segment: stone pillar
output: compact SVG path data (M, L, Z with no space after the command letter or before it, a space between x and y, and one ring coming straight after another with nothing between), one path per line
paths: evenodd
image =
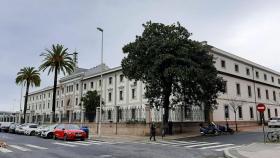
M62 111L59 111L58 118L59 116L59 123L63 122L62 121Z
M85 109L81 110L81 123L84 123L85 117L85 110L83 110Z
M151 114L150 105L146 105L145 109L146 115L146 123L151 123Z
M71 109L69 112L69 123L73 122L72 121L72 117L73 111Z

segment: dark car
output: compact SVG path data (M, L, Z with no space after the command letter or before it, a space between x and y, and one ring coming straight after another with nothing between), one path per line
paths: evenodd
M10 125L14 124L10 122L4 122L2 123L1 124L1 131L3 132L7 132L5 133L9 132L9 129Z

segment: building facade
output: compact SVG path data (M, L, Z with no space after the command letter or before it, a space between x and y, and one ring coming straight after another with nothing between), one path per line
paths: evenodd
M83 122L86 120L85 115L85 110L81 102L81 98L86 92L95 90L100 94L101 90L101 86L103 86L102 94L104 103L102 117L102 122L114 122L118 121L122 122L135 121L151 121L157 122L161 121L163 110L161 109L150 108L144 95L145 91L145 85L139 81L129 80L123 76L121 67L109 68L104 64L103 81L103 85L100 79L101 65L88 69L76 68L75 72L67 76L60 79L57 89L56 115L57 121L61 122L65 121L70 122ZM264 103L267 107L265 114L266 119L277 116L280 109L279 103L280 99L280 73L247 60L224 51L217 48L213 48L211 54L213 54L215 61L215 65L221 77L226 81L226 92L218 97L218 103L216 108L213 112L213 120L218 122L229 121L233 121L235 113L238 121L249 122L257 122L259 119L259 114L256 109L257 103ZM28 99L27 122L47 122L51 121L52 97L52 87L49 87L30 93ZM194 106L190 108L180 107L176 107L170 110L170 119L174 122L204 122L203 106ZM98 118L98 111L96 117Z

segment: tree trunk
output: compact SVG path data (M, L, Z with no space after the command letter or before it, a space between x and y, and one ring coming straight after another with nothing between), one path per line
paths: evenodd
M56 122L55 118L55 114L56 102L56 94L57 84L57 80L58 66L55 67L54 82L53 93L53 97L52 112L52 121L55 122Z
M24 109L23 113L24 113L23 123L25 123L26 117L27 106L28 96L29 91L30 81L27 81L26 90L25 98L24 105Z
M204 108L204 113L205 123L208 123L209 125L210 121L210 110L206 105Z
M163 113L162 126L163 126L162 128L164 133L163 137L165 135L168 127L169 113L169 106L170 102L169 98L171 94L171 90L172 89L168 90L170 89L166 90L163 101L164 115ZM171 86L169 87L171 88Z

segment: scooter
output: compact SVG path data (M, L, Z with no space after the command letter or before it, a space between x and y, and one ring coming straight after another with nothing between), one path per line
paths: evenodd
M217 128L224 134L232 134L230 135L234 134L234 130L228 126L228 124L225 126L217 125Z
M204 127L202 123L200 125L200 131L201 135L216 135L214 136L220 135L222 131L218 128L217 127L213 122L209 124L208 127Z

